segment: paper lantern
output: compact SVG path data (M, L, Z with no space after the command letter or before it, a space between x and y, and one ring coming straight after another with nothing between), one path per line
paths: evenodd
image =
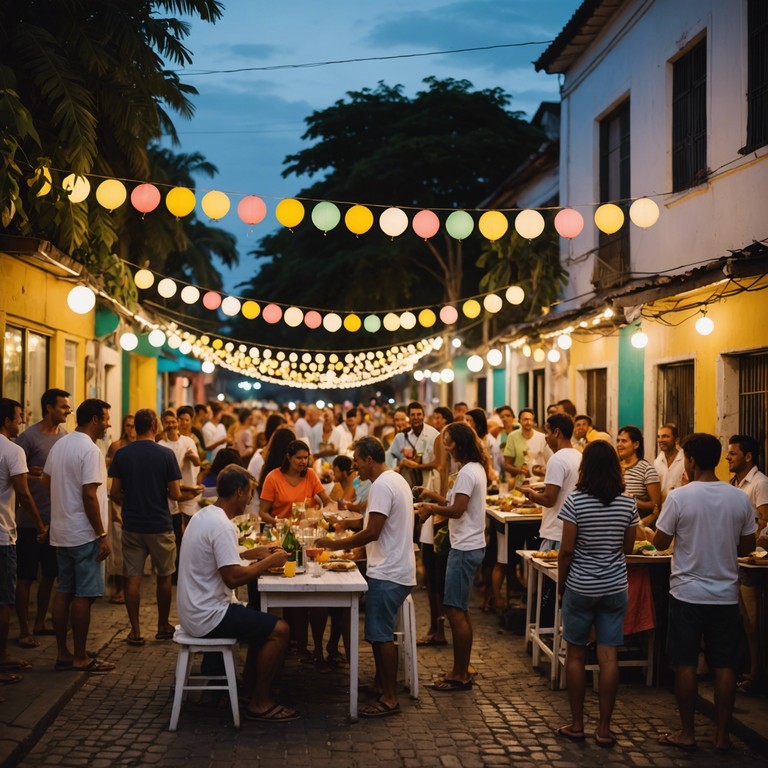
M90 183L84 176L77 176L74 174L70 174L63 179L62 184L62 189L68 193L70 203L79 203L85 200L88 196L90 192Z
M486 355L486 360L489 365L495 367L501 364L503 360L503 353L498 349L493 348L489 350Z
M567 239L571 239L579 235L583 229L584 225L584 220L582 215L576 210L569 208L565 208L557 213L554 220L554 225L556 230L560 236Z
M525 358L530 358L532 353L531 348L528 344L525 344L522 348L522 352Z
M271 324L276 324L281 320L283 313L281 307L276 304L272 303L264 307L262 314L264 321Z
M414 328L416 324L416 317L413 313L409 311L405 311L399 316L400 326L405 329L409 330Z
M638 329L630 338L630 341L633 347L637 349L642 349L646 347L649 341L648 337L642 330Z
M289 327L297 327L302 324L304 317L304 313L299 307L291 306L285 310L283 319Z
M573 343L572 337L568 333L564 333L557 337L557 344L560 349L567 350L571 348Z
M126 332L120 335L119 342L120 346L123 350L128 351L132 351L136 349L138 345L138 337L132 332Z
M52 185L52 179L50 171L48 168L43 166L36 169L35 175L27 182L30 187L39 181L40 176L42 176L44 180L39 190L36 194L36 197L42 197L46 195L51 191Z
M157 290L159 295L164 298L171 298L177 293L177 287L175 281L169 278L164 278L158 283Z
M267 210L265 202L259 197L252 195L248 195L241 200L238 204L237 211L239 218L246 224L252 226L258 224L265 218Z
M255 319L259 315L261 310L260 306L257 302L250 300L243 303L242 310L242 314L246 319L250 320Z
M367 332L371 333L375 333L379 331L382 325L381 319L376 315L369 315L365 317L363 322L363 326Z
M482 370L484 364L482 358L478 355L473 355L468 358L466 363L467 367L471 372L476 373Z
M313 224L320 230L326 233L336 227L340 223L341 215L339 208L333 202L320 202L313 208L311 216Z
M594 221L599 230L610 235L620 230L624 222L624 215L622 210L616 204L608 203L598 207L594 215Z
M195 195L190 189L182 187L175 187L167 193L165 203L167 208L171 214L178 218L184 217L188 215L194 210L196 203Z
M698 318L695 324L696 331L703 336L709 336L714 330L714 322L703 313L702 317Z
M446 383L450 383L454 381L455 377L455 374L452 368L444 368L440 373L441 382L442 381Z
M561 358L561 354L559 350L555 348L553 348L548 351L547 356L548 360L553 363L557 363Z
M497 313L503 308L503 300L496 294L487 294L483 300L483 305L486 311L490 313Z
M420 210L414 217L412 223L412 227L415 233L420 237L426 240L431 238L439 231L440 223L438 217L433 211L427 210Z
M304 316L304 324L309 328L313 330L319 328L322 323L322 317L318 311L311 310L306 312Z
M233 296L227 296L222 300L221 307L222 313L227 316L234 317L240 312L241 307L241 303L239 299Z
M367 207L360 205L354 205L345 213L345 224L350 232L358 236L368 231L373 224L374 219L371 211Z
M424 374L421 370L417 370L413 372L413 376L414 380L418 382L422 381L425 377L424 378Z
M391 207L384 210L379 218L379 226L385 234L393 238L398 236L404 232L408 226L408 216L402 209Z
M196 303L199 299L200 295L200 291L195 287L190 285L183 288L180 295L183 302L190 305Z
M328 332L335 333L341 328L342 324L341 317L337 314L332 312L325 315L323 319L323 326Z
M465 316L471 319L478 317L481 311L481 307L478 301L471 299L463 303L462 310Z
M162 199L159 190L152 184L145 183L139 185L132 190L130 198L133 206L136 210L145 215L156 209Z
M642 228L647 228L653 226L657 221L659 217L659 207L654 201L648 198L641 198L634 201L631 205L629 211L630 218L635 225Z
M507 231L509 225L506 217L498 211L488 211L482 214L478 223L478 227L482 235L491 241L499 240Z
M425 308L419 312L418 317L418 321L420 325L426 328L432 327L435 323L437 318L433 310L428 308Z
M208 291L203 297L202 302L204 307L212 311L218 309L221 303L222 299L219 293L212 291Z
M184 355L189 355L192 350L192 344L188 340L184 340L178 347L180 353Z
M212 362L207 360L202 363L201 368L202 372L208 374L213 373L215 369L215 364Z
M457 322L458 318L458 312L454 306L446 305L440 309L439 316L442 322L447 325L451 325Z
M383 320L383 325L386 330L392 332L397 331L400 327L400 320L399 316L391 312L386 314Z
M348 314L344 319L343 324L345 329L350 332L356 332L362 327L362 323L359 317L355 314Z
M229 211L231 204L228 196L224 193L216 189L205 194L201 201L201 206L204 213L212 220L217 221L223 218Z
M546 357L546 354L542 348L538 346L533 352L533 358L535 362L540 363L544 361Z
M454 211L447 217L445 225L446 230L451 237L460 241L465 239L471 234L474 229L474 221L471 215L465 211L464 210Z
M154 283L154 275L150 270L144 269L139 269L134 276L134 281L138 289L149 289Z
M521 287L517 286L510 286L507 290L505 295L506 299L509 303L514 305L518 305L522 303L525 297L524 291Z
M526 239L531 240L539 236L543 232L545 225L545 220L539 211L532 209L524 209L516 216L514 224L516 230L520 236Z
M67 297L67 303L70 309L77 314L87 314L94 308L96 301L96 295L92 289L84 285L77 285L70 290Z
M279 223L290 229L298 225L304 219L305 211L303 204L298 200L291 198L287 198L280 201L276 207L275 211L275 215Z
M96 190L96 196L97 202L109 211L113 211L122 205L127 200L127 191L123 183L116 179L106 179L100 183Z
M223 349L224 343L222 340L217 338L218 339L214 339L211 345L215 350Z
M147 339L149 343L152 347L159 348L165 344L166 340L166 335L162 330L158 329L153 329L148 335Z

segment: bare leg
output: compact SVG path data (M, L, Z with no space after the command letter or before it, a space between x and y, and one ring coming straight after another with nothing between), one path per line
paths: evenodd
M128 576L126 580L125 592L127 613L131 624L131 635L137 639L141 637L139 616L140 602L140 591L142 576Z
M271 685L283 662L288 644L290 631L287 623L279 619L272 633L264 644L259 647L251 645L249 647L243 676L245 691L250 693L249 710L256 713L264 712L270 709L276 703L271 695Z
M566 658L566 683L572 720L570 730L575 733L584 733L584 702L586 686L585 658L586 652L586 647L567 643Z
M55 577L43 576L39 582L37 596L37 612L34 624L34 631L38 632L45 629L46 617L50 607L52 590L55 582Z
M618 689L619 675L617 652L617 647L597 645L597 656L600 672L598 696L599 702L599 722L597 732L599 737L606 739L611 737L610 726Z
M452 606L445 606L445 612L451 627L454 660L452 670L448 678L462 682L467 682L471 679L469 668L473 639L473 631L468 612Z
M57 647L57 660L63 661L72 659L72 654L69 650L67 644L67 639L70 610L71 605L74 595L70 593L57 592L54 599L53 612L53 623L56 637Z
M94 598L78 597L74 597L71 604L71 614L73 641L74 657L74 667L85 666L92 662L86 652L86 643L90 624L91 606Z
M323 661L323 638L328 616L328 608L311 608L309 611L309 618L314 646L314 656L316 661Z
M173 631L174 627L169 624L169 619L172 596L172 575L166 576L157 576L156 595L158 610L158 632Z
M502 587L506 575L507 565L496 562L493 567L491 578L493 597L496 611L501 612L508 602L502 597Z
M29 615L29 601L32 582L27 580L18 579L16 590L16 613L19 624L19 636L24 637L30 634Z
M734 704L736 684L734 670L729 668L714 668L715 677L714 690L715 718L716 731L714 741L714 746L719 749L725 749L730 745L729 732L729 724Z
M376 678L382 692L379 700L391 708L398 705L397 688L397 677L398 655L397 648L391 640L390 642L381 643L373 642L372 644L376 667Z
M750 658L750 665L748 679L755 682L760 681L760 668L761 652L758 634L757 618L758 614L758 591L756 587L746 584L741 584L739 597L740 609L743 621L744 631L747 641Z
M696 667L690 666L678 666L675 670L675 677L674 692L680 715L681 725L680 731L673 735L673 740L680 743L694 744L695 740L694 717L697 690Z

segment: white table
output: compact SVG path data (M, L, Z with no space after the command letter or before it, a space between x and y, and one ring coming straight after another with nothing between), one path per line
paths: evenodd
M266 612L271 608L279 607L284 608L341 607L350 609L350 720L356 722L358 715L359 614L359 600L360 594L367 591L367 583L357 568L353 570L340 572L324 571L320 577L314 577L308 574L302 574L289 578L277 575L265 575L260 577L258 583L262 611Z

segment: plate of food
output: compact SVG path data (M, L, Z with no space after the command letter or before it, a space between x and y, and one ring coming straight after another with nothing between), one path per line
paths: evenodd
M353 562L346 560L336 560L325 563L321 565L325 570L338 572L354 570L356 566Z
M558 552L555 550L549 550L551 551L543 552L537 551L532 553L532 557L537 559L548 560L556 560L558 556Z

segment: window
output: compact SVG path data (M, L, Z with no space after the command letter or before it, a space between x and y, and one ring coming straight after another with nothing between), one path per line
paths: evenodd
M749 435L756 439L760 447L760 454L756 463L764 472L766 457L768 453L768 352L764 351L739 358L739 433Z
M518 415L521 408L528 407L529 401L529 377L527 372L518 374L518 395L516 411Z
M529 406L534 412L537 423L542 431L546 415L545 409L547 404L545 401L545 373L544 369L536 369L532 371L532 400Z
M24 407L26 417L36 421L42 418L40 407L40 400L43 393L47 388L48 378L48 355L49 341L48 337L29 330L8 325L5 330L4 343L4 360L2 378L2 395L19 401Z
M657 397L658 426L668 423L673 423L677 426L680 439L694 432L694 363L689 361L659 366Z
M741 151L747 153L768 143L768 4L763 0L748 0L748 91L747 144Z
M68 392L73 393L76 391L76 377L77 355L77 343L73 341L65 341L64 356L64 384L63 389Z
M673 191L681 191L705 182L708 174L706 159L707 150L706 83L707 60L706 55L706 37L673 64L672 167Z
M593 419L593 427L599 431L605 431L607 426L607 368L599 368L584 371L586 398L586 413Z
M628 99L600 122L600 202L614 202L628 199L631 193L630 182L630 107ZM627 218L619 231L611 235L599 232L599 246L592 281L597 288L606 288L621 284L626 281L630 267L629 230ZM620 204L627 214L626 205Z

